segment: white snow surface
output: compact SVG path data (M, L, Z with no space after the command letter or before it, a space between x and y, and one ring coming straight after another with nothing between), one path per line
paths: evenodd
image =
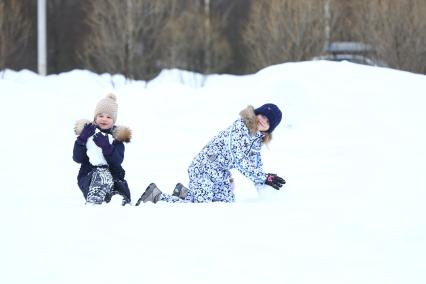
M399 283L426 284L426 76L384 68L370 67L350 63L317 61L274 65L247 76L219 75L204 76L180 70L165 70L151 81L128 81L122 75L98 74L80 70L42 77L32 72L4 70L0 72L0 118L2 123L0 177L0 283L291 283L363 283ZM119 197L102 206L86 206L76 181L79 165L72 161L72 150L75 139L73 128L78 119L92 119L96 103L109 92L116 93L119 106L117 125L129 126L133 132L132 142L126 145L124 166L134 203L151 181L168 194L177 182L188 183L187 168L192 159L211 138L238 118L239 111L249 105L257 107L265 103L276 103L283 110L283 122L275 129L273 141L262 150L265 171L278 174L288 180L280 192L266 186L257 192L253 185L239 173L235 171L237 203L175 204L160 203L121 207Z

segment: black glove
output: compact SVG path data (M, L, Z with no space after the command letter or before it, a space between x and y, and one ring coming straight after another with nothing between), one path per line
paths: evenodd
M270 186L278 190L282 187L282 185L286 183L284 179L280 177L275 174L268 173L267 176L265 183Z
M89 137L93 135L95 133L96 127L94 124L90 123L87 124L86 123L80 134L77 138L78 142L83 145L86 144L87 141Z

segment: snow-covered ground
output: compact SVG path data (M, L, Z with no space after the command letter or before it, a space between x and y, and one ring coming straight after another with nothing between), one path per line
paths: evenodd
M206 77L178 70L165 70L151 82L127 81L120 75L98 74L80 70L43 77L28 71L15 72L8 70L0 72L0 118L2 123L0 177L0 283L317 283L387 283L426 283L426 76L393 70L352 64L320 61L275 65L248 76L214 75ZM256 107L269 102L277 104L283 111L283 121L274 132L274 140L263 151L265 171L279 174L288 181L280 192L266 186L258 193L250 182L235 171L237 203L231 204L144 204L138 207L121 207L119 198L101 207L86 207L75 180L80 166L72 161L73 131L74 121L83 118L92 119L96 103L110 91L117 95L119 107L117 124L132 127L134 140L127 145L124 165L135 202L151 181L165 192L170 193L177 182L188 183L186 170L193 156L219 131L233 122L241 109L250 104Z

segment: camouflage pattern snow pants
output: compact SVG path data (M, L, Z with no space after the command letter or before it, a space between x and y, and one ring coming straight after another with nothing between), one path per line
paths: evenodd
M104 200L106 195L111 192L114 184L113 182L113 178L108 168L99 167L95 167L93 171L91 183L89 187L88 193L87 195L86 204L101 204Z
M223 177L220 181L213 182L211 176L205 173L199 174L190 167L188 171L190 180L189 185L189 190L187 195L185 199L181 199L175 196L172 196L168 194L162 193L160 197L160 201L164 201L174 203L190 202L194 203L215 202L235 202L235 196L233 190L233 183L230 172L224 173Z

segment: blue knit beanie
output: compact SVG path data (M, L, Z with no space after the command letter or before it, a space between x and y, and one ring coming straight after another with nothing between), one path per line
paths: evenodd
M272 133L272 132L280 122L282 118L282 113L278 107L274 104L267 103L254 110L256 115L260 114L265 116L268 118L270 127L269 128L267 132Z

